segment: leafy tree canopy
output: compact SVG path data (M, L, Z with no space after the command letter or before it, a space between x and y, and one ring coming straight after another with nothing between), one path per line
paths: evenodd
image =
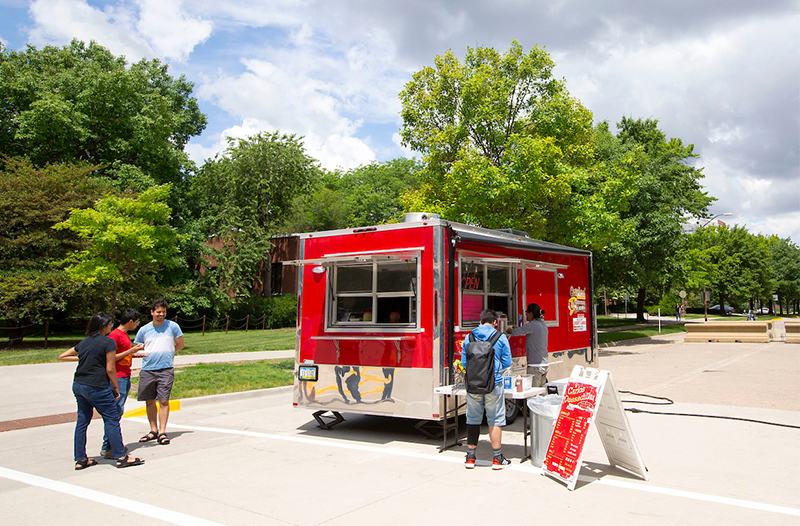
M178 249L179 236L176 231L168 225L171 209L163 202L171 191L168 184L149 188L136 197L108 196L98 201L92 208L72 210L68 219L54 226L55 230L71 230L88 243L84 249L70 253L65 260L68 274L75 280L90 286L107 283L111 285L111 311L115 313L118 286L125 281L134 281L148 275L153 275L161 269L182 265Z
M784 239L773 237L769 243L774 282L774 292L778 294L780 306L782 312L785 305L793 304L795 314L800 308L800 249L788 238Z
M598 159L604 166L628 173L632 191L625 208L620 207L620 215L623 225L619 239L597 254L597 279L599 284L637 291L637 317L644 321L644 305L648 289L662 294L672 281L682 277L679 253L686 238L681 230L687 216L702 216L713 199L703 192L700 183L702 171L687 164L695 156L691 145L686 146L678 139L668 139L658 127L658 121L651 119L633 119L624 117L618 125L619 133L614 138L604 122L597 127L603 147L598 149Z
M689 284L698 288L706 285L712 296L717 296L719 305L741 304L753 298L762 298L769 293L773 285L769 242L767 238L751 234L744 227L723 225L700 228L690 235L687 242L686 255L688 260Z
M207 239L217 239L216 247L205 246L206 256L217 263L216 270L218 284L235 295L249 293L255 280L262 281L261 285L268 286L269 267L265 265L264 258L270 247L269 239L287 219L293 210L292 205L297 196L307 192L318 175L316 161L308 156L301 141L293 135L276 133L263 133L244 139L230 139L225 153L204 165L193 183L193 192L201 203L202 215L199 229L207 234Z
M75 39L66 47L47 46L39 50L30 45L23 53L0 48L0 152L6 155L27 157L37 166L85 161L100 165L101 173L125 186L132 184L140 190L154 183L179 182L182 171L191 164L182 150L190 138L202 132L207 118L200 112L196 99L191 96L193 85L182 76L176 80L169 75L167 66L156 60L142 60L127 67L124 57L115 57L105 48L93 42L88 45Z
M404 197L406 210L440 212L446 218L491 228L515 228L529 231L533 237L590 248L601 248L616 237L620 226L616 218L617 207L624 204L624 198L609 194L608 190L620 191L626 185L604 184L620 174L593 168L594 145L591 113L568 93L563 82L551 77L554 64L545 50L537 46L525 54L518 42L514 41L504 55L491 48L469 48L463 64L451 52L436 57L434 67L426 67L416 73L401 93L403 123L401 133L404 144L425 155L425 169L420 173L419 188Z
M417 176L423 165L413 159L399 158L381 163L374 162L343 172L325 172L315 182L314 190L308 194L296 197L293 215L281 229L284 233L328 230L382 224L401 221L404 210L402 196L416 185Z
M53 225L67 218L71 209L91 206L98 198L110 189L108 183L93 176L96 167L85 163L73 165L49 165L41 169L35 167L30 161L20 158L3 158L0 167L0 270L15 270L22 267L44 269L51 263L64 257L69 251L77 249L80 243L76 235L52 230Z
M38 323L57 311L73 310L86 293L79 282L73 281L57 263L71 251L79 249L83 243L74 233L54 231L52 226L68 217L71 209L91 206L102 195L109 190L109 183L93 176L96 167L85 163L73 165L49 165L39 170L29 160L18 158L2 158L0 164L0 317L10 323Z

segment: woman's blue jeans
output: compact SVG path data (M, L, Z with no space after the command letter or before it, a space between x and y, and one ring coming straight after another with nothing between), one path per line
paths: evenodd
M120 395L116 402L120 413L120 417L121 419L124 412L124 408L131 386L131 376L118 378L119 394ZM107 434L104 434L101 452L110 449L110 446Z
M114 458L123 458L125 453L119 421L120 417L119 409L110 386L103 388L85 385L74 382L72 387L77 403L77 418L74 439L74 457L76 462L88 458L86 452L86 432L93 415L93 410L97 410L103 419L105 435L108 437Z

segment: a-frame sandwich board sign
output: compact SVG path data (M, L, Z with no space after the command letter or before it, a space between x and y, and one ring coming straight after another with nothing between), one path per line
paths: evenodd
M575 366L565 389L561 407L543 464L543 473L566 483L569 490L573 490L577 482L582 460L584 446L591 424L595 423L600 435L607 456L612 466L619 467L637 475L647 481L647 472L631 432L630 427L610 372L579 366Z

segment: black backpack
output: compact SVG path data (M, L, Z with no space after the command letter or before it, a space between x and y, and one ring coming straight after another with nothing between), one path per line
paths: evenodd
M467 392L471 394L488 394L492 392L495 387L495 373L494 369L495 365L495 355L494 344L499 340L501 333L495 330L495 334L488 340L476 340L472 332L469 333L469 340L465 342L463 350L466 356L466 368L465 381Z

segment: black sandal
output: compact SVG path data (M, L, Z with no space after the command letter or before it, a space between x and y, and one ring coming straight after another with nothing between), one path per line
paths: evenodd
M154 440L156 440L158 436L157 432L151 431L146 435L144 436L139 439L139 442L142 443Z
M92 459L86 458L76 462L75 469L76 470L82 470L92 466L97 465L97 461L96 461Z
M161 433L163 434L158 435L158 443L161 445L166 445L170 444L170 440L167 435L166 433Z
M128 467L141 465L145 463L143 459L136 457L131 461L129 461L130 455L126 455L116 460L116 468L124 468Z

